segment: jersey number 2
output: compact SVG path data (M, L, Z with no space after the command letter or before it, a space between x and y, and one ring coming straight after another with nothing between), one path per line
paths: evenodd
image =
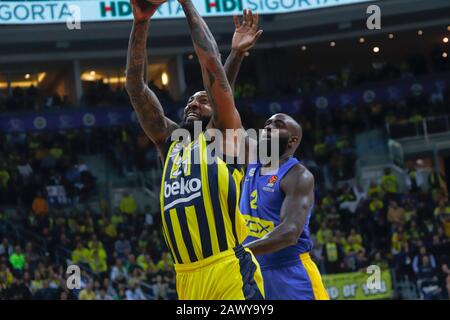
M251 194L251 198L250 205L251 209L257 209L257 200L258 196L257 194L257 190L254 190Z

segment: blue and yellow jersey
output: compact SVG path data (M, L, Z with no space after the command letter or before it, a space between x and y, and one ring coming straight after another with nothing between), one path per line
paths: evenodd
M283 178L291 168L299 162L296 158L292 157L277 169L277 171L270 174L264 175L260 174L261 164L252 164L248 166L242 191L242 195L240 203L240 209L246 221L248 232L248 236L243 243L248 243L264 236L275 228L280 222L281 207L285 196L280 188L280 184ZM310 252L312 248L312 242L310 238L309 222L312 209L308 215L303 231L296 244L289 247L273 253L259 256L257 258L262 268L275 266L297 261L300 254Z
M177 141L171 142L168 146L163 173L160 198L164 237L174 259L175 264L187 264L199 261L233 248L242 242L246 236L245 221L239 210L240 187L244 174L242 166L227 165L220 157L210 154L204 134L202 132L197 139L188 144Z

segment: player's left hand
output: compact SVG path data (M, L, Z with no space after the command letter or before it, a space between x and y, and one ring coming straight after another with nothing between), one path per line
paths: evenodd
M253 14L252 10L243 10L243 20L241 24L237 15L234 15L233 18L235 26L235 30L232 41L232 50L235 50L241 53L245 53L249 50L254 46L256 42L263 32L263 30L258 30L258 24L259 18L258 14Z

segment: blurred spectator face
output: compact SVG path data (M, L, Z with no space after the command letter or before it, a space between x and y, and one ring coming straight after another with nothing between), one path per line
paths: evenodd
M14 251L19 254L21 253L21 247L20 246L16 246Z
M450 275L450 269L449 269L447 264L444 263L442 266L442 271L445 273Z
M68 296L69 298L68 292L64 291L62 291L60 295L60 300L68 300Z
M131 255L128 255L128 262L131 264L135 264L135 256L133 254L129 254Z
M422 255L426 255L427 252L425 247L422 246L420 249L420 254Z
M439 245L440 243L440 239L438 235L434 235L433 238L433 245Z
M107 289L109 287L110 283L110 282L109 278L105 278L103 281L103 288Z
M136 290L138 286L137 281L130 281L129 285L131 290L134 290L132 291Z
M116 259L116 265L118 268L122 268L123 267L123 263L121 259Z

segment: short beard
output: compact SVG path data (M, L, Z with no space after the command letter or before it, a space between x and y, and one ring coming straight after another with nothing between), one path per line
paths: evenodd
M192 140L193 140L197 137L194 137L194 134L195 122L201 121L201 131L204 132L211 119L211 116L205 116L198 120L192 121L188 121L184 120L179 124L180 128L184 129L188 131Z
M270 160L274 157L278 157L278 160L282 159L281 158L288 150L289 137L279 137L275 140L278 140L279 148L278 150L279 154L277 155L272 155L272 143L274 142L274 138L265 140L260 140L259 143L267 143L267 153L268 159L259 159L263 164L267 164L266 161ZM259 154L258 152L258 156L259 158Z

